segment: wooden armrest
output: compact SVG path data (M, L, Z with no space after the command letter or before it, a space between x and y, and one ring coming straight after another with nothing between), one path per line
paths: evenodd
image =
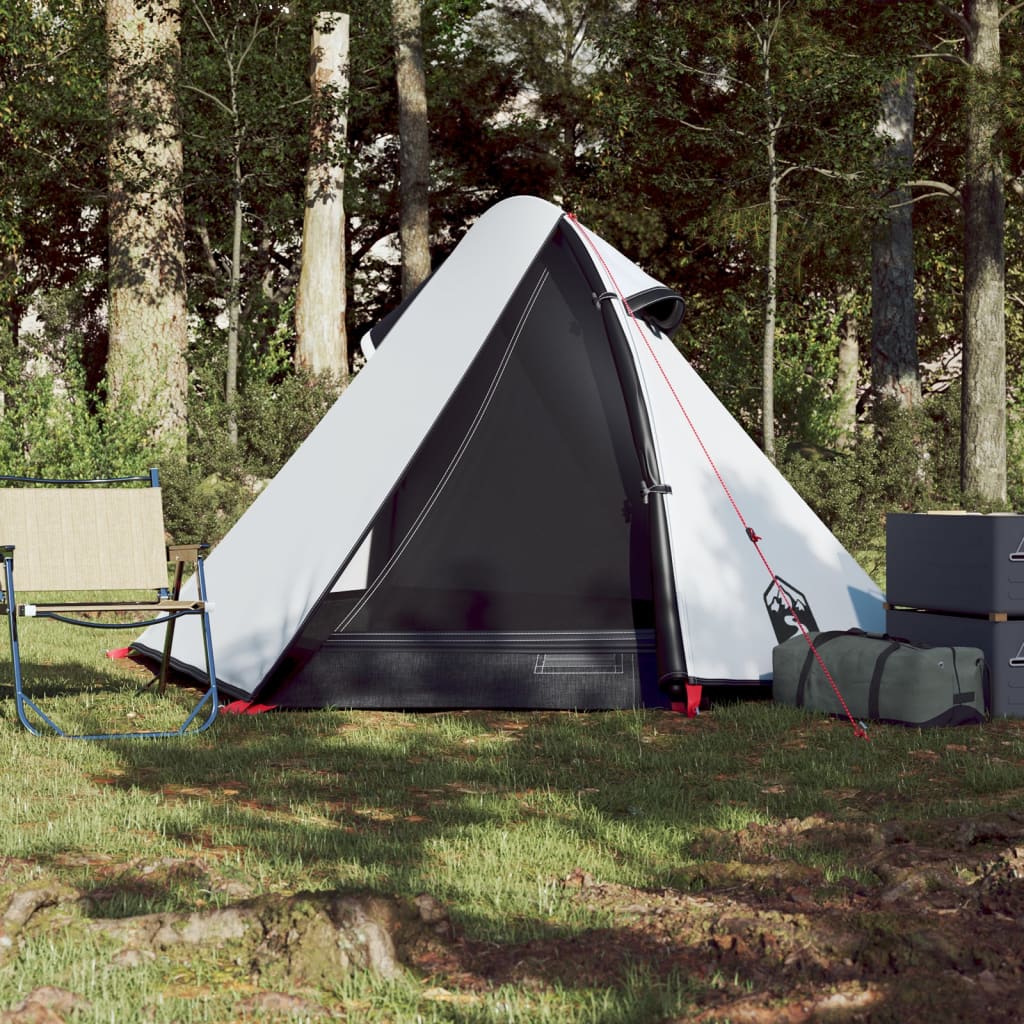
M182 562L183 561L195 561L198 556L209 548L209 545L205 543L197 543L195 544L176 544L167 546L168 561Z

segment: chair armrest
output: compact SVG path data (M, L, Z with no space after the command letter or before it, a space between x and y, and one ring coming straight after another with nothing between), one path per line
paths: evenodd
M197 543L195 544L175 544L167 546L167 560L175 564L173 584L170 589L171 598L175 601L179 598L184 575L184 562L194 562L201 571L201 564L200 560L205 552L210 546L205 543ZM173 622L168 631L168 643L173 631Z
M193 562L209 548L209 544L203 543L195 544L176 544L167 546L168 561L180 562L189 561Z
M15 550L15 545L11 544L0 544L0 557L12 557Z

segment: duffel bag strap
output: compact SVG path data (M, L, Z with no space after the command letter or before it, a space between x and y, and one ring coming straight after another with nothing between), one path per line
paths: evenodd
M833 630L820 632L814 639L813 646L809 645L808 649L798 682L795 698L795 707L804 707L805 695L806 688L813 665L816 663L815 650L819 650L823 645L836 638L849 635L849 631Z
M876 721L880 719L879 709L880 705L880 690L883 672L887 661L891 655L900 649L902 645L894 640L879 655L876 661L869 689L868 710L868 718Z

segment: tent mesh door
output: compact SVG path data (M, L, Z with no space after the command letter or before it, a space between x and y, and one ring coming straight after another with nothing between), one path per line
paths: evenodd
M456 392L375 519L362 548L320 608L262 698L282 704L394 707L452 706L611 707L663 702L651 685L653 637L649 524L626 409L600 312L566 240L557 232L531 267ZM444 355L443 333L421 339Z

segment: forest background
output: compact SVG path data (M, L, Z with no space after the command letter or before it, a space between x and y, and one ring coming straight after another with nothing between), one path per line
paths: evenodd
M869 570L880 571L886 510L1024 508L1024 420L1014 402L1024 382L1024 81L1024 6L985 0L942 2L783 0L399 0L354 0L326 15L321 0L0 0L0 299L0 473L99 477L161 466L169 526L179 540L217 540L318 420L359 365L358 338L441 262L478 215L504 196L527 193L554 200L687 298L688 314L675 340L724 403ZM331 352L311 355L312 305L329 300ZM334 241L317 252L308 221L319 213L336 218ZM325 39L345 30L347 46L328 75ZM422 339L444 358L444 329ZM326 285L302 284L317 269Z

